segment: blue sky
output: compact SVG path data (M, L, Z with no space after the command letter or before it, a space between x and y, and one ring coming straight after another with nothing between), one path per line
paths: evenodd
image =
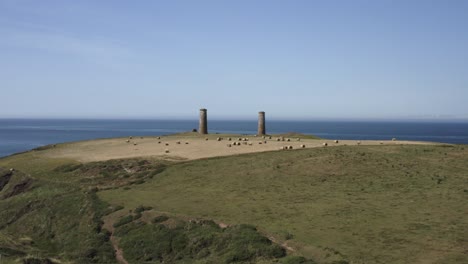
M115 118L197 118L199 108L206 107L210 118L256 118L258 111L266 111L268 119L407 119L468 119L468 1L370 1L132 1L42 1L0 0L0 91L3 99L0 117Z

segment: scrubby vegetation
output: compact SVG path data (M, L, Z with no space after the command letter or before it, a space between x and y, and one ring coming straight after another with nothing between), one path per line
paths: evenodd
M71 174L79 178L80 185L96 186L100 189L105 189L121 187L131 184L143 184L146 180L151 179L156 175L164 171L167 166L168 162L160 161L156 162L143 159L128 159L124 160L113 160L102 162L93 162L84 164L78 163L71 163L60 166L54 169L55 172Z
M107 205L98 199L94 193L85 193L79 189L38 181L34 189L22 194L0 200L0 224L1 236L11 238L0 243L0 249L7 250L10 254L1 254L10 257L21 257L32 253L36 256L46 259L52 256L60 256L65 259L74 259L84 263L103 263L115 260L112 249L108 239L108 235L101 228L102 223L101 218ZM35 263L33 259L29 259L25 263ZM29 239L21 239L25 237Z
M152 223L160 223L168 220L170 218L164 215L159 215L161 216L158 216L154 218L153 217Z
M125 160L86 164L69 163L42 171L48 164L41 164L45 167L26 168L32 175L28 175L22 171L0 168L0 253L4 260L22 258L24 263L47 263L49 257L53 257L66 260L73 260L79 263L115 263L114 249L109 241L110 235L109 231L102 229L103 223L102 216L124 208L120 206L113 206L103 202L97 197L96 192L100 189L123 186L131 183L132 179L143 179L150 178L162 171L166 166L161 163L151 163L145 160ZM135 219L141 216L141 212L151 209L147 207L139 207ZM46 177L41 173L50 173L50 178ZM125 180L114 180L124 176ZM32 253L34 258L28 257Z
M217 224L212 221L200 221L198 222L184 222L172 228L161 224L146 224L142 222L132 223L117 229L115 234L121 237L120 244L123 247L125 259L131 263L172 263L177 262L190 263L197 260L202 260L213 263L254 262L258 259L266 259L273 260L284 257L286 253L284 249L259 233L255 227L247 225L242 225L225 228L220 228Z

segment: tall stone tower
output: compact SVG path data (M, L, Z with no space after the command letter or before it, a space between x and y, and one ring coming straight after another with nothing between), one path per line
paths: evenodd
M208 134L207 121L207 109L203 109L205 108L201 109L200 108L199 126L199 133L202 134Z
M258 117L258 135L264 135L266 134L265 123L265 113L264 111L260 111Z

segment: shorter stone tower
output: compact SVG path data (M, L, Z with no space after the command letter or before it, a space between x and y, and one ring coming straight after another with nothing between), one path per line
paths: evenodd
M200 109L199 126L199 133L202 134L208 134L207 123L207 109L203 109L205 108L201 109Z
M265 123L265 113L264 111L260 111L258 117L258 135L264 135L266 134Z

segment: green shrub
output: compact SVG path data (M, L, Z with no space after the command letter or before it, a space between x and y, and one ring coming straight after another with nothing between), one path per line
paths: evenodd
M299 256L288 256L284 258L282 258L280 263L285 264L316 264L316 262L312 260L304 258L305 257Z
M56 263L50 260L51 259L43 258L39 258L29 257L22 260L22 262L24 264L54 264Z
M100 234L99 232L98 238L100 241L104 243L104 242L108 242L110 238L111 234L111 232L105 229L102 229Z
M129 182L131 183L129 184L142 184L146 182L142 179L139 180Z
M239 262L243 261L247 261L254 257L252 252L248 250L248 248L244 246L245 247L238 247L230 250L230 251L225 259L225 263Z
M165 221L169 219L170 218L164 215L162 215L155 217L152 221L152 223L160 223Z
M133 216L133 220L136 220L141 218L142 216L142 214L141 213L137 213Z
M146 207L141 205L139 206L135 209L135 213L142 213L144 211L150 210L153 208L149 206L146 206Z
M280 246L276 244L271 244L271 246L267 247L260 248L257 252L257 255L274 258L281 258L286 256L286 252L285 249Z
M9 248L4 247L0 247L0 255L7 256L21 256L25 255L25 253L21 251Z
M177 230L173 230L160 225L144 225L140 226L130 226L130 230L121 238L120 244L124 250L126 259L130 261L139 262L150 260L161 260L169 262L174 258L175 250L176 248L179 253L183 251L187 242L181 231Z
M126 215L128 216L125 216L121 218L116 222L113 224L113 228L114 226L115 228L129 223L133 221L134 219L135 218L131 215Z
M132 222L128 224L120 226L114 230L114 236L123 237L127 235L130 231L134 230L146 225L144 222L139 221L135 222Z
M177 260L183 260L187 263L194 262L195 259L216 263L223 261L227 263L238 262L255 262L256 258L267 259L278 259L285 256L285 250L281 247L259 233L254 226L248 225L242 225L230 227L222 229L214 221L201 221L199 222L186 222L181 226L173 228L158 224L151 224L151 225L132 223L118 227L114 234L121 237L120 244L125 253L125 258L130 262L134 262L139 263L151 260L161 262L173 263ZM158 216L151 222L158 223L168 219L167 216Z

